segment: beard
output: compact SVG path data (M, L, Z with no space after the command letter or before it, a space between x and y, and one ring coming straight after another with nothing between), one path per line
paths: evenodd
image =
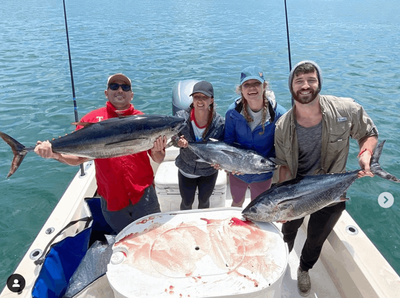
M311 92L309 95L305 96L300 94L301 91L300 91L296 93L292 93L293 99L298 102L302 104L306 104L310 103L315 100L315 99L318 95L320 90L318 89L316 90L311 90Z

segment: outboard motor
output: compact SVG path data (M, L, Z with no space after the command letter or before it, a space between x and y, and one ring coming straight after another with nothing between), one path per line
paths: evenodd
M175 115L177 111L182 110L186 110L192 102L192 98L189 96L192 92L193 88L194 85L199 82L199 80L195 80L191 79L192 80L186 80L180 81L176 83L173 89L172 96L172 114Z

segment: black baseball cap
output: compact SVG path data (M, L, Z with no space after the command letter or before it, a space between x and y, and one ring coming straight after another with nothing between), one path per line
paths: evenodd
M188 96L191 96L196 93L201 93L209 97L215 98L214 97L214 93L212 84L206 81L200 81L193 86L193 90L191 94Z

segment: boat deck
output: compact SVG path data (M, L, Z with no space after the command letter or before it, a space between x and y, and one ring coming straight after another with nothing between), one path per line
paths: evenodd
M346 211L345 211L324 245L320 259L310 272L312 287L308 297L347 298L366 298L397 297L400 290L400 278ZM5 287L0 297L10 297L27 298L31 297L32 288L40 269L31 259L32 252L45 249L52 236L45 232L50 227L54 227L54 233L59 231L71 221L88 215L88 209L84 203L84 198L93 196L96 190L95 173L92 163L87 163L85 167L86 175L82 177L78 172L23 259L15 271L24 276L27 282L25 289L22 293L12 293ZM299 263L299 258L305 238L305 227L309 218L306 217L305 222L299 230L293 251L289 255L288 266L283 278L281 293L281 297L300 297L297 288L297 270ZM106 275L94 282L100 284L101 290L93 295L95 288L86 289L93 294L84 293L78 298L97 297L114 297ZM231 207L231 197L229 187L226 187L226 194L225 207ZM70 229L63 234L64 237L73 236L75 229ZM248 190L244 207L250 202L250 195ZM85 228L83 223L79 229ZM276 224L280 230L281 224Z
M297 286L297 269L299 265L299 259L302 247L305 240L305 233L303 229L299 229L295 244L294 249L289 256L289 264L283 280L282 297L303 297L298 293ZM312 287L310 292L309 297L327 297L331 298L342 297L339 291L336 287L324 265L319 259L313 269L309 271L311 280Z
M306 238L306 235L304 225L298 231L293 251L289 255L288 266L283 279L282 298L290 298L303 297L298 293L297 286L297 271L302 248ZM309 297L339 298L346 297L341 295L330 275L323 263L321 259L319 259L313 269L309 271L312 285ZM229 188L228 186L227 191L226 207L230 206L232 201ZM243 208L250 202L250 194L248 190L246 193L246 199ZM281 223L274 223L280 230L281 228Z
M304 224L299 230L293 251L289 255L288 266L284 275L282 283L281 296L283 298L292 298L301 297L297 289L297 270L299 263L299 259L302 247L306 237L304 228ZM321 260L319 260L310 272L312 287L309 297L339 298L346 297L340 294L340 289L337 288L329 273ZM226 207L230 207L232 200L230 194L229 188L228 186L227 193ZM245 207L250 201L250 196L249 191L246 194L246 199L244 205ZM281 224L275 222L275 224L280 230ZM109 288L107 291L108 295L113 291ZM108 282L107 279L103 279L104 282Z

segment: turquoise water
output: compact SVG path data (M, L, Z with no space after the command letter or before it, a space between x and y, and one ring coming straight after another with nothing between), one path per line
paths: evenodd
M187 79L204 79L213 82L218 111L223 114L235 95L234 90L238 83L240 70L247 65L256 64L263 68L279 102L286 108L290 108L290 95L286 86L289 69L284 8L284 1L192 0L115 1L95 0L66 0L71 51L79 116L105 104L104 90L108 74L123 72L133 80L135 107L149 114L170 114L172 88L177 81ZM399 0L288 0L288 8L292 58L293 64L304 59L313 59L321 66L324 79L322 93L353 97L364 106L377 125L382 139L387 140L381 160L382 167L400 177L399 109L400 78L399 65L400 35L398 31ZM74 119L62 1L36 0L3 0L0 17L0 130L12 136L27 146L34 145L37 140L49 139L72 131ZM4 286L7 278L13 271L53 209L78 168L67 166L51 160L44 160L32 153L28 155L16 173L6 180L13 154L5 143L0 143L0 187L2 207L0 211L0 287ZM398 227L399 217L400 185L376 177L357 180L348 192L350 199L347 209L397 272L400 273L400 236ZM384 191L394 195L394 205L386 209L380 207L377 198ZM353 141L347 169L357 169L357 145Z

